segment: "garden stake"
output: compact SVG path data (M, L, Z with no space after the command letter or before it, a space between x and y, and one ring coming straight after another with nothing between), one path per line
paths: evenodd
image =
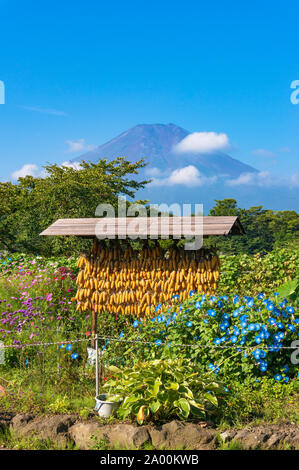
M98 352L98 336L96 333L95 337L94 342L95 340L96 359L96 398L98 397L99 393L99 369Z
M92 337L91 346L94 350L95 348L95 336L97 333L97 311L96 313L94 309L92 311L92 320L91 329Z
M102 349L101 347L100 354L100 373L99 380L101 386L102 384L102 378L103 372L102 357Z

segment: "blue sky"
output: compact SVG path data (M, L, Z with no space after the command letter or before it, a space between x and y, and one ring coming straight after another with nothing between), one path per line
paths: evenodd
M1 182L11 178L11 174L26 165L42 165L48 162L61 163L76 156L95 145L101 144L130 127L142 123L174 123L194 132L226 133L233 148L231 155L263 171L270 171L273 175L296 179L299 144L299 106L291 103L291 81L299 79L298 2L266 1L221 1L207 2L191 0L114 1L28 1L0 0L0 78L5 84L5 104L0 106L0 134Z

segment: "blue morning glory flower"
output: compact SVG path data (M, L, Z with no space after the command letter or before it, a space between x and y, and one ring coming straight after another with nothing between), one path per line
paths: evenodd
M287 306L286 309L287 312L291 314L295 313L294 312L294 308L290 306Z
M68 351L72 350L72 344L68 344L66 347L67 352Z
M208 315L212 317L215 317L216 315L216 311L211 309L210 308L207 312Z
M294 325L288 324L287 327L287 329L291 331L291 332L295 332L296 331L296 327Z

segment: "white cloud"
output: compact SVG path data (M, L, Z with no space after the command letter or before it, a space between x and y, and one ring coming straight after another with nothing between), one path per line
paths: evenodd
M230 179L226 180L226 184L230 186L234 186L249 185L261 187L286 187L290 188L299 187L299 173L296 173L290 176L281 176L272 174L267 171L263 171L256 173L245 173L241 174L238 178L234 179Z
M44 114L60 116L66 116L67 114L63 111L58 110L54 109L47 108L43 108L32 106L21 106L21 108L26 110L40 113Z
M256 149L252 151L253 154L257 156L265 157L266 158L272 158L276 157L276 154L273 152L269 150L260 148L261 149Z
M200 182L200 173L197 168L191 165L183 168L174 170L171 174L168 180L170 185L180 184L190 186L195 186L199 184Z
M35 164L24 164L21 169L14 171L11 176L12 180L18 180L18 178L28 176L39 177L43 177L45 172L40 170L38 166Z
M290 186L291 188L295 187L299 187L299 174L298 172L296 173L292 175L291 174L290 181Z
M206 132L194 132L194 133L187 135L184 139L174 146L173 151L177 153L212 153L218 151L226 150L230 147L229 140L228 136L224 133Z
M78 141L66 140L65 142L68 146L69 147L66 151L66 153L73 153L81 151L88 151L92 150L96 148L96 145L91 145L86 143L84 138L81 139L77 140Z
M81 168L81 164L78 162L77 162L66 161L62 163L61 166L65 166L69 168L72 168L76 170L80 170Z
M212 177L208 177L202 176L198 169L194 165L190 165L179 169L173 170L169 176L165 178L154 178L150 185L153 186L162 186L166 185L167 186L182 185L190 187L197 186L201 186L204 184L209 184L217 181L217 176Z
M163 171L156 167L149 167L145 169L145 171L146 175L150 177L161 177L163 175Z
M38 165L34 164L25 164L18 170L17 170L11 174L11 179L15 181L17 181L19 177L31 176L36 177L43 178L47 176L47 172L43 169L41 169ZM65 161L59 166L64 166L75 169L76 170L80 170L81 166L79 162L75 162Z

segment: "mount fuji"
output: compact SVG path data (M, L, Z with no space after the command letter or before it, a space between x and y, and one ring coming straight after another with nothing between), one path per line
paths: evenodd
M148 162L147 173L153 168L159 169L165 171L194 165L203 176L215 176L224 175L235 178L239 176L243 173L249 173L256 172L256 169L231 157L225 153L220 151L211 153L181 152L177 153L175 150L176 145L192 133L174 124L143 124L135 126L109 141L82 155L72 161L88 160L92 162L105 158L111 160L120 156L126 156L129 161L135 162L143 158Z
M140 199L147 199L153 204L194 203L203 203L205 215L215 203L215 199L233 198L237 200L239 207L262 206L266 208L276 210L295 209L294 203L298 203L298 195L294 194L294 189L283 186L284 198L281 197L281 192L272 182L268 172L262 172L245 163L232 157L225 152L228 147L220 145L211 151L194 149L182 144L196 134L174 124L142 124L132 127L111 140L72 160L72 162L89 161L94 163L101 158L110 161L117 157L127 157L128 161L135 162L144 158L147 164L135 178L140 179L152 180L145 188L137 193L136 197ZM204 133L199 134L218 138L226 134Z

